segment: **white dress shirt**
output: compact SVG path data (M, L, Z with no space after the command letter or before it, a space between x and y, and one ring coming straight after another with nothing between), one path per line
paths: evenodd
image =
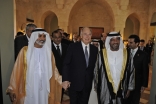
M87 45L88 56L89 58L90 53L89 49L90 51L90 45L88 44L86 45L81 41L84 53L85 55L85 48Z
M138 49L138 47L134 49L131 49L131 53L133 54L133 58L134 57Z

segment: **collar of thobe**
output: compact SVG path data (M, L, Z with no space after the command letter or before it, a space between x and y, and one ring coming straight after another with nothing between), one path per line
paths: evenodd
M110 67L108 61L108 57L106 48L102 49L102 50L104 58L104 63L106 70L107 76L110 83L112 84L113 90L113 91L116 95L119 88L120 84L118 87L116 91L115 85L113 81L113 78L111 74ZM126 67L127 59L127 51L125 48L121 50L123 50L123 57L122 68L120 76L120 82L119 83L122 81Z

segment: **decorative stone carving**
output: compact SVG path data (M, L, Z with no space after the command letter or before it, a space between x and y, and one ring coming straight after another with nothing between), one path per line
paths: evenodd
M56 4L58 9L63 9L64 7L64 2L66 1L62 0L56 0Z

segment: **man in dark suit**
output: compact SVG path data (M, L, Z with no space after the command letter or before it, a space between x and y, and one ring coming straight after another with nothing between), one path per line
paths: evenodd
M74 33L72 38L74 39L72 39L73 43L78 42L78 38L79 36L75 33Z
M105 47L105 42L107 35L106 33L102 33L101 36L101 38L99 42L100 44L100 49L106 48Z
M63 33L62 34L62 39L61 43L63 43L67 45L68 46L72 43L74 43L72 41L68 40L67 36L69 35L65 32Z
M56 64L56 68L57 67L60 74L61 76L62 74L62 70L64 57L65 57L68 46L65 44L61 43L62 37L61 33L57 30L56 30L52 32L52 41L53 39L52 44L52 51L54 55Z
M65 57L68 46L65 44L61 43L62 37L61 32L60 34L59 30L54 30L56 31L53 31L51 36L52 38L52 51L54 55L55 59L56 66L60 74L61 76L62 74L62 70L64 57ZM61 102L62 100L64 92L64 89L62 89L62 93Z
M145 41L146 40L141 39L140 41L139 48L138 46L139 50L141 50L145 52L147 52L147 50L145 46L144 47Z
M132 60L135 70L135 88L134 90L130 92L130 95L128 99L127 98L127 103L125 104L139 104L141 94L142 94L146 87L148 87L148 79L149 71L148 62L148 58L147 54L143 51L139 50L138 47L140 40L138 36L136 35L130 35L128 41L128 43L130 50L131 53L133 58L133 62Z
M22 36L18 37L15 38L14 43L15 59L15 61L17 57L19 52L20 52L20 51L24 46L28 46L28 42L31 35L33 29L34 30L37 26L35 24L29 23L31 24L27 24L26 27L26 34Z
M66 36L67 35L69 35L65 32L64 31L63 29L57 29L61 34L62 35L62 39L61 43L63 43L67 45L68 47L72 42L73 44L73 42L67 39Z
M82 38L81 42L77 42L70 45L67 51L67 53L63 64L62 77L62 81L63 81L62 85L65 90L69 87L70 104L88 104L91 88L92 88L93 74L94 69L96 60L97 58L98 49L94 46L90 44L92 34L90 29L86 27L81 30L81 38Z

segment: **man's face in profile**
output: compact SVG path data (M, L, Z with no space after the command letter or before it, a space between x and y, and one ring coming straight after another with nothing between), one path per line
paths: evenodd
M139 43L135 43L134 38L129 38L128 41L128 45L130 49L134 49L137 48Z

